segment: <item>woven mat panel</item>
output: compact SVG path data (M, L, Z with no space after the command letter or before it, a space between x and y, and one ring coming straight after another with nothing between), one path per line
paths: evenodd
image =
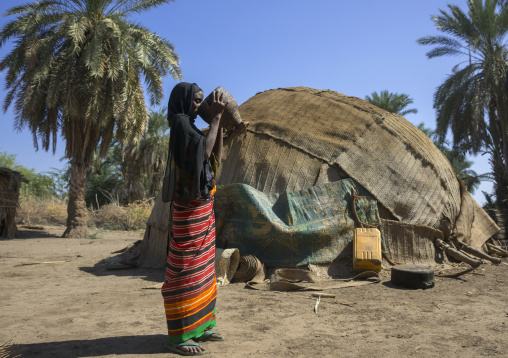
M237 183L247 184L260 191L267 193L279 193L287 190L292 191L310 187L316 184L323 162L299 149L287 143L263 134L249 133L247 139L234 142L231 146L225 148L224 157L216 184L223 185Z
M478 204L467 190L463 186L462 197L462 206L461 214L456 223L456 234L458 240L476 248L480 249L486 240L493 236L500 231L499 227L485 211Z
M389 220L382 220L383 228L387 250L393 261L399 264L412 264L431 265L445 263L447 259L443 256L441 251L436 250L433 242L437 238L443 239L443 232L423 225L415 225Z
M417 225L426 225L441 230L450 232L459 214L461 201L460 187L452 168L448 161L425 134L402 117L398 116L387 115L368 128L362 136L351 142L350 147L336 159L341 168L365 187L397 218L402 221Z
M322 167L325 164L356 180L371 193L393 218L411 224L428 226L441 231L447 236L454 230L462 209L466 215L468 210L474 210L474 216L464 216L470 228L462 231L462 241L480 243L488 239L492 230L491 220L483 210L469 200L463 203L460 186L449 162L426 135L404 118L382 110L359 98L349 97L333 91L323 91L302 87L266 91L255 95L239 107L243 121L250 122L247 139L236 138L225 149L224 171L218 178L218 184L244 183L266 193L280 193L286 190L298 190L326 182Z
M381 110L358 98L350 97L331 91L321 91L301 87L296 88L273 90L261 93L248 100L240 108L243 119L251 123L249 128L255 133L261 133L288 143L317 158L326 161L331 165L336 164L350 176L358 181L372 193L391 213L394 217L411 223L451 230L450 223L457 219L460 208L460 191L455 175L447 160L426 135L402 117L393 115ZM268 144L256 143L256 149L246 149L246 156L253 157ZM259 190L265 191L265 186L252 185ZM231 183L236 181L226 180L223 183ZM300 173L292 172L295 177Z
M373 124L375 117L380 117L383 112L373 106L366 106L366 102L354 97L348 97L332 91L320 91L302 87L273 90L260 93L250 99L240 106L240 111L243 120L250 123L249 128L250 132L265 134L276 139L280 139L305 152L332 164L340 153L344 151L351 143L351 139L362 135L366 128Z
M171 225L172 221L172 208L171 203L162 202L162 190L160 190L154 204L154 207L147 222L147 226L153 226L162 231L166 231L170 230Z

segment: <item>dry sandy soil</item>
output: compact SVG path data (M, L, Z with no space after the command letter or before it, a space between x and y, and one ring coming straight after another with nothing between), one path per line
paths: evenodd
M499 266L483 265L474 272L455 279L437 277L435 287L427 290L402 289L390 284L388 271L383 273L382 283L331 290L337 297L333 299L322 299L316 314L314 310L315 300L309 292L281 293L245 289L243 284L233 284L219 288L217 308L218 330L226 336L226 341L202 343L209 357L431 357L446 356L451 357L508 356L508 267L506 261ZM165 347L165 320L160 290L148 288L163 281L163 270L132 269L119 271L107 271L100 261L113 256L111 252L122 248L141 238L142 232L103 232L94 239L61 239L64 227L45 227L39 231L21 227L21 238L0 241L0 323L0 344L10 341L19 345L23 357L175 357Z

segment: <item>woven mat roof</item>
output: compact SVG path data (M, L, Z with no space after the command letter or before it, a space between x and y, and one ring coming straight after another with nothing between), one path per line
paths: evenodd
M425 225L443 231L446 236L453 232L459 235L459 239L475 246L479 246L499 229L459 182L449 162L426 135L404 118L382 110L361 99L344 95L333 91L297 87L271 90L257 94L239 107L243 121L250 122L248 140L236 139L225 147L225 159L218 180L218 184L244 183L264 192L277 192L307 188L323 181L322 177L329 178L338 177L344 172L370 191L387 210L398 220L412 224Z

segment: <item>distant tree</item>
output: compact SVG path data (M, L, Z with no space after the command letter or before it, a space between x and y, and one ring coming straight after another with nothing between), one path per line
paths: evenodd
M52 169L45 173L52 178L55 195L56 196L61 199L68 199L68 195L70 178L70 169L68 164L61 169L55 168L50 168Z
M116 192L122 183L121 170L119 158L119 146L115 142L110 148L107 154L104 158L101 158L99 154L99 150L96 150L90 169L87 174L85 197L86 203L88 207L99 208L114 201L117 201L115 197Z
M167 115L166 107L162 107L159 111L150 110L147 128L140 140L124 145L115 141L104 158L100 158L97 150L87 175L86 200L87 206L102 206L113 201L123 204L128 204L138 200L155 197L160 186L165 169L167 158L169 142Z
M467 2L468 12L466 13L457 6L448 4L448 11L440 10L440 15L431 17L437 29L446 35L420 38L418 44L436 46L426 54L429 59L444 56L462 57L464 60L456 66L448 77L437 89L434 95L434 106L437 112L437 126L436 133L442 143L445 139L449 129L453 134L453 148L463 148L472 154L483 153L489 154L496 197L508 205L508 100L505 82L507 71L507 59L506 36L508 32L508 9L505 1L489 0L471 0Z
M474 170L470 169L474 162L467 160L465 153L449 149L445 149L443 152L450 162L454 171L459 179L463 181L468 191L473 194L478 188L480 184L482 178L484 178L485 174L479 175Z
M492 194L488 194L487 192L483 191L482 192L485 198L486 202L483 206L483 209L487 210L488 209L497 209L499 208L499 204L496 201Z
M21 165L17 164L16 159L17 155L15 154L10 154L6 152L0 152L0 167L4 167L13 170L18 171L20 170L18 170L20 166Z
M479 186L482 180L487 180L490 178L489 174L477 174L474 170L470 169L474 162L467 160L465 152L462 150L456 150L448 148L448 142L442 142L439 138L435 131L425 127L423 122L417 126L421 130L431 139L432 139L437 148L446 156L458 178L462 180L470 193L474 193Z
M9 90L4 103L4 111L13 103L15 116L15 127L20 130L26 127L32 132L36 149L41 145L45 151L51 147L55 152L57 135L61 132L66 143L65 154L70 163L70 182L67 227L63 237L86 237L88 233L87 223L88 215L85 202L86 175L98 147L100 157L105 156L114 136L122 143L142 136L148 117L144 96L145 89L152 105L159 103L162 98L162 77L170 74L176 79L181 79L178 56L169 42L153 33L146 28L129 20L129 16L154 8L172 0L42 0L10 8L3 16L17 16L0 30L0 46L13 39L13 47L0 63L0 71L6 70L6 86ZM143 79L147 87L142 86Z
M155 197L162 182L166 166L169 143L169 133L168 135L169 126L167 118L167 108L163 107L158 111L150 110L147 130L139 143L138 150L139 163L141 163L141 169L147 177L149 183L148 194L149 197Z
M387 90L382 90L379 94L376 92L372 92L370 96L368 94L365 98L365 100L378 107L385 110L398 115L403 116L411 113L416 114L418 110L414 108L408 109L405 108L413 103L413 99L406 94L400 94L388 92Z

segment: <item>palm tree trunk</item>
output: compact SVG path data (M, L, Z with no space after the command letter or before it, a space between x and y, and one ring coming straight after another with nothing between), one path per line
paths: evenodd
M507 130L506 126L504 122L504 119L501 114L502 112L498 111L498 113L500 124L502 150L503 164L504 172L508 174L508 141Z
M505 93L502 93L498 98L498 102L500 105L497 110L497 118L499 123L501 138L501 155L500 162L502 170L498 175L498 179L496 181L496 192L497 202L504 207L508 207L508 135L507 126L505 120L507 119L506 115L508 108L508 101Z
M89 235L88 222L88 213L85 200L86 174L88 167L82 163L79 163L75 160L71 160L71 167L70 183L69 196L69 201L67 210L68 214L67 223L67 228L62 237L85 238Z

